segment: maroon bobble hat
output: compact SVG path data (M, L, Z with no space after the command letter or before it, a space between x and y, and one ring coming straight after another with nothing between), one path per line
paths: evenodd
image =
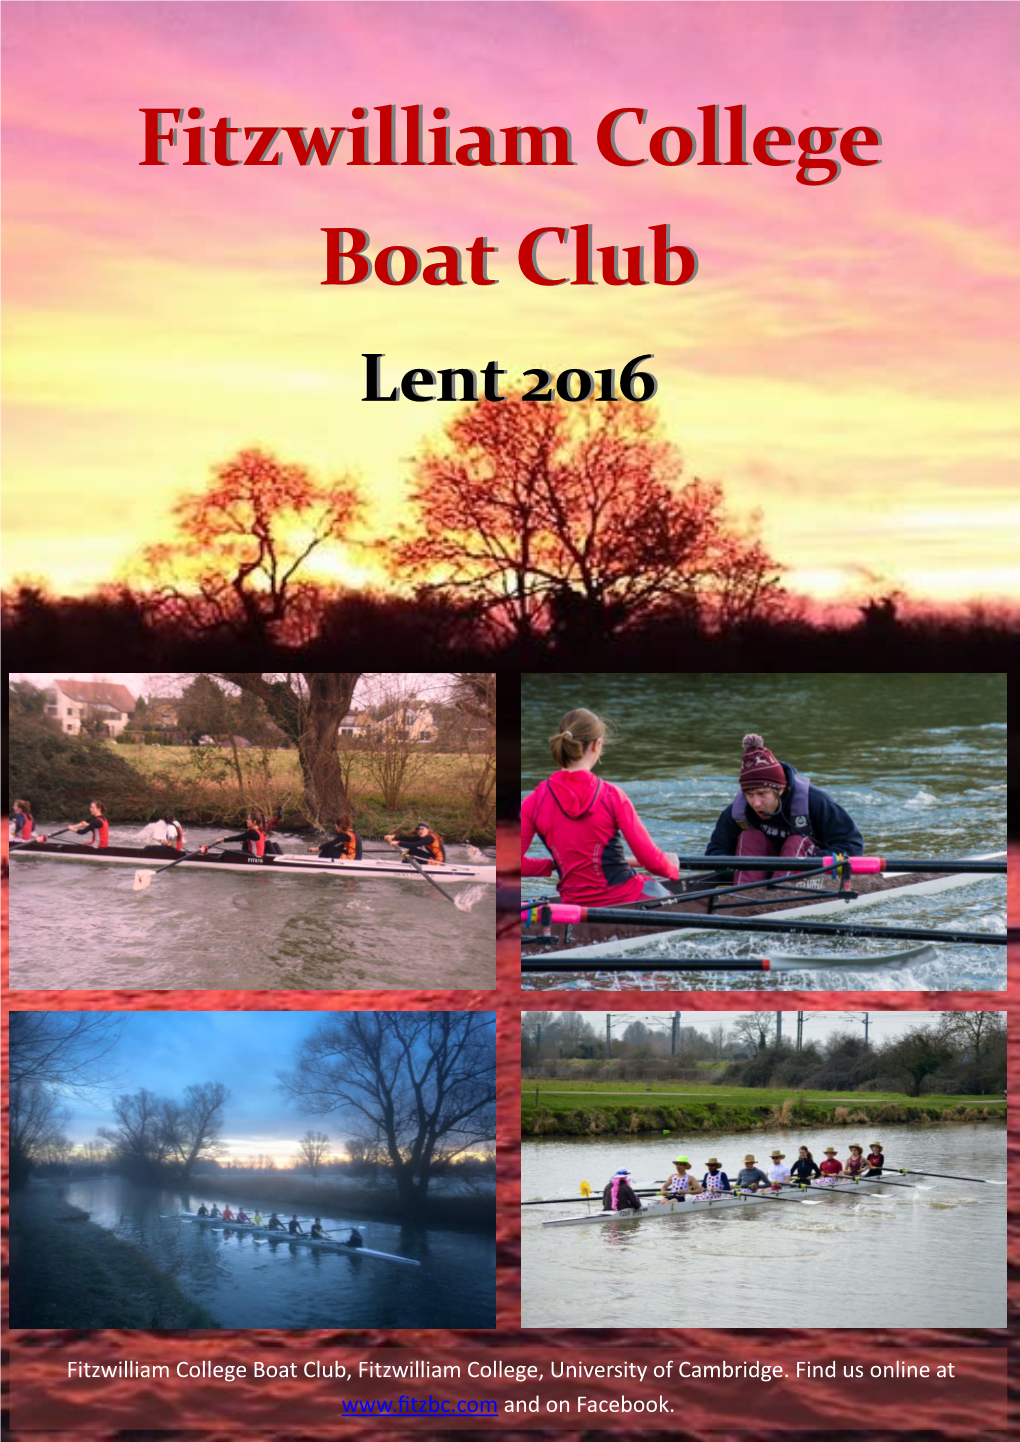
M743 754L740 775L740 787L742 791L765 785L774 787L780 790L786 786L786 776L782 766L771 752L765 745L762 736L755 734L748 734L743 739L742 746Z

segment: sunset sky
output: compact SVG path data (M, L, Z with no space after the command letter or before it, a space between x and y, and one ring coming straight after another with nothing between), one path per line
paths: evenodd
M1015 42L1020 16L1016 5L8 4L4 6L4 577L37 576L74 591L114 577L143 544L166 538L171 502L242 446L261 444L325 477L356 473L372 497L376 532L391 536L405 516L409 460L457 409L445 404L363 404L364 351L386 352L387 388L408 368L500 364L512 379L530 366L621 369L632 356L653 351L664 430L683 450L689 475L722 480L735 515L761 508L767 546L792 568L788 584L822 598L884 580L937 600L1016 593L1016 195L1006 176L1016 108ZM348 135L332 167L299 167L284 135L280 167L184 167L184 135L165 168L143 167L143 107L204 106L204 125L352 126L352 107L368 106L374 159L380 104L449 108L454 146L463 127L538 124L572 131L574 167L351 168ZM592 223L596 246L650 244L656 223L699 254L699 275L686 287L535 287L518 274L517 246L531 228ZM746 104L748 140L766 126L872 126L881 133L880 166L851 168L824 187L796 184L794 167L700 167L700 106ZM359 226L380 246L468 245L481 234L496 246L490 287L324 287L325 226ZM699 154L686 166L612 167L595 149L598 120L619 106L647 107L648 125L620 122L620 145L645 156L653 128L684 125L699 138ZM356 581L366 574L361 556L336 554L331 573Z

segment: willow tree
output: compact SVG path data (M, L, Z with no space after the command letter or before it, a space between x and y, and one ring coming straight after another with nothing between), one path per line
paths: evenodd
M308 673L213 673L223 680L260 699L270 717L297 749L302 774L306 816L314 823L330 831L332 821L346 810L348 800L338 753L340 724L350 711L354 690L363 673Z

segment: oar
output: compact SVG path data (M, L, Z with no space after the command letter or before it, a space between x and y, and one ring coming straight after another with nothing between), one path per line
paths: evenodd
M960 1180L967 1182L1000 1186L1006 1186L1007 1182L985 1178L980 1178L950 1174L937 1174L905 1168L890 1167L884 1164L883 1170L888 1170L900 1175L916 1175L944 1179Z
M32 839L42 843L51 840L53 837L62 835L75 828L69 826L48 834L33 838ZM31 844L31 840L30 842L23 844Z
M827 870L847 864L852 873L861 874L897 871L908 872L1006 874L1007 860L950 859L941 861L910 859L818 855L798 858L746 856L742 857L718 856L678 857L680 869L702 870L707 867L749 871L768 870L805 871L822 867ZM1005 857L1006 852L997 852L992 857Z
M455 899L438 884L418 862L410 853L405 853L405 857L416 869L445 899L456 905Z
M522 908L521 921L543 924L578 924L585 923L619 925L675 930L702 929L738 932L757 931L835 936L853 935L880 938L903 938L908 940L970 942L979 944L1007 945L1007 934L914 928L898 926L867 926L852 922L845 925L817 922L802 922L748 918L726 918L709 915L655 915L619 908L595 908L564 904L556 904L535 908Z
M201 855L204 847L196 851L184 854L169 864L147 873L136 869L132 890L137 892L148 888L156 875L169 870L187 860L196 858ZM219 842L214 842L209 845L216 846Z
M908 950L873 955L777 956L770 958L724 958L702 957L692 958L606 957L595 955L580 969L578 962L552 955L530 955L521 959L522 972L575 972L581 969L594 970L683 972L692 971L767 972L796 972L808 969L874 969L932 960L936 957L933 949L926 945Z

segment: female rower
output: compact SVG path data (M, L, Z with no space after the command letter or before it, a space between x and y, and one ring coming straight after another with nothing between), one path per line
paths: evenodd
M252 811L247 815L245 831L236 835L223 837L200 848L201 854L206 854L211 847L231 842L241 842L243 850L246 854L261 857L265 854L265 822L260 812Z
M363 855L361 838L354 830L351 817L348 815L334 820L335 836L320 847L309 847L309 851L317 853L322 857L349 860L361 860Z
M14 802L13 815L12 819L14 828L14 839L26 842L31 839L34 826L34 821L29 802L19 799Z
M691 1165L687 1157L679 1157L673 1160L674 1171L664 1184L661 1190L664 1197L676 1200L684 1200L687 1194L700 1193L703 1189L701 1185L691 1173L690 1169Z
M222 1219L226 1221L234 1221L234 1215L229 1206L229 1204L225 1204L222 1213Z
M642 1202L633 1189L629 1180L632 1174L629 1169L621 1168L616 1171L604 1189L603 1196L603 1210L608 1211L616 1211L627 1209L638 1211L642 1209Z
M865 1165L863 1149L859 1144L850 1144L849 1149L851 1154L844 1168L844 1174L855 1178L861 1175Z
M852 817L835 800L788 764L779 761L756 733L743 736L739 789L734 799L720 815L706 849L706 855L799 858L838 853L854 856L864 855L864 841ZM791 875L786 872L737 871L735 882L761 882Z
M252 1224L261 1228L264 1224L264 1220L260 1211L256 1210L252 1216Z
M791 1171L784 1163L784 1155L778 1148L771 1152L771 1164L767 1170L768 1181L774 1189L790 1181Z
M806 1146L801 1146L798 1151L798 1157L791 1169L792 1180L804 1183L808 1183L820 1176L821 1172L810 1151Z
M560 768L526 797L521 809L522 876L549 877L558 872L557 886L563 900L580 905L604 906L670 896L660 882L637 874L624 850L624 840L634 852L635 863L648 871L675 880L679 875L678 856L659 850L639 818L629 797L619 787L593 776L593 769L601 762L607 730L604 720L584 708L570 711L561 722L561 730L549 742L554 762ZM526 854L536 834L552 854L552 860L529 858Z
M273 1230L285 1230L284 1225L279 1218L274 1209L267 1224L267 1228Z
M737 1175L736 1182L736 1187L755 1190L768 1185L769 1179L766 1174L757 1167L755 1157L749 1153L744 1160L744 1166Z
M94 800L90 805L90 817L78 825L69 827L68 830L81 833L87 830L92 833L87 845L95 845L99 848L107 848L109 844L109 824L103 804Z
M383 838L392 845L404 847L409 856L420 862L431 864L440 864L446 861L445 846L439 834L425 822L419 822L413 834L404 835L393 833Z
M239 1208L236 1214L236 1221L240 1224L250 1224L251 1220L246 1213L243 1208Z
M872 1176L881 1175L884 1167L884 1157L880 1142L872 1142L869 1146L870 1150L866 1162L868 1169L866 1176Z
M705 1190L711 1192L727 1192L731 1191L730 1181L726 1173L722 1171L720 1162L714 1156L706 1164L707 1170L702 1180L702 1185Z
M837 1149L833 1147L824 1148L826 1160L821 1163L820 1171L823 1176L835 1178L841 1174L843 1169L837 1157Z
M182 826L175 817L174 813L171 811L164 814L162 818L162 823L164 830L162 836L158 838L157 844L171 850L181 852L184 848L184 834Z

